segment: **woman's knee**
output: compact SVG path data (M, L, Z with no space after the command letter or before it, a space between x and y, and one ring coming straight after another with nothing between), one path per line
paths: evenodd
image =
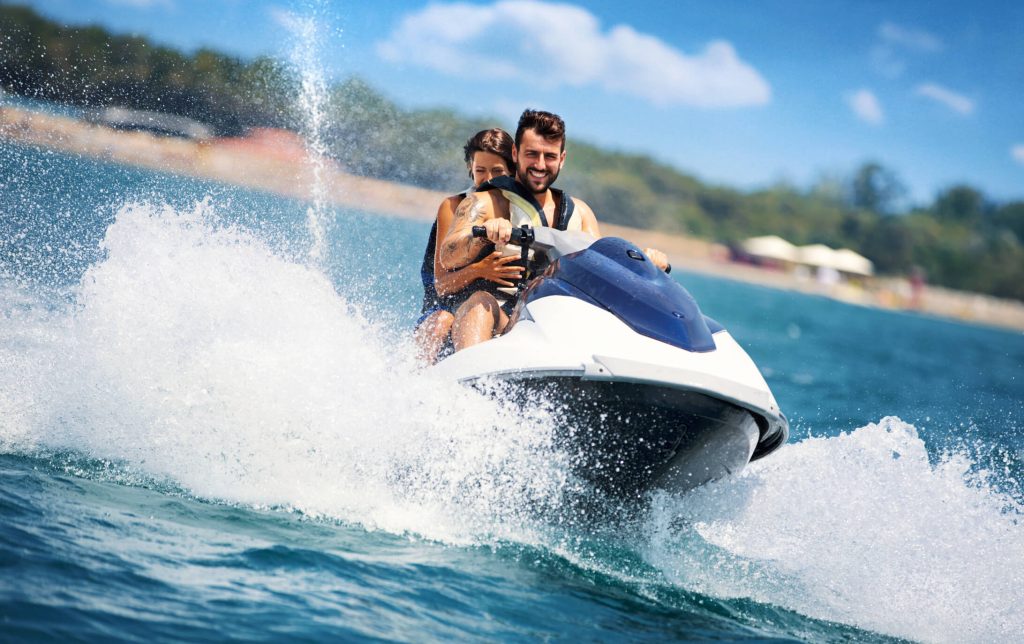
M476 291L468 297L456 314L461 315L467 313L475 309L489 313L494 315L500 307L494 296L489 293L481 291Z
M420 323L417 330L432 332L439 329L443 329L450 326L454 319L453 313L440 309L435 311L425 318Z
M443 310L438 312L434 322L435 328L446 331L450 330L455 320L454 314L448 311Z
M489 308L492 306L497 306L497 301L493 295L484 291L476 291L471 295L467 301L467 303L475 305L483 305Z

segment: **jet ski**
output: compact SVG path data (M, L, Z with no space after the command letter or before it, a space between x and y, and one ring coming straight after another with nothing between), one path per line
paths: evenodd
M575 476L615 498L640 498L656 488L682 492L741 471L749 462L768 456L787 441L790 426L755 363L722 325L702 314L694 298L678 282L654 265L638 247L623 239L611 237L596 239L584 232L525 227L513 229L512 243L520 246L524 263L530 257L531 277L520 280L516 305L504 335L452 354L434 367L441 376L529 405L552 404L558 419L556 441L569 454ZM479 226L473 234L486 236Z

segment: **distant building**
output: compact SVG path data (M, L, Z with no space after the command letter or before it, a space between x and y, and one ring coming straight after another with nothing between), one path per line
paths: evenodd
M85 116L87 121L120 130L135 130L149 132L166 136L171 136L199 140L205 140L213 137L213 130L202 123L186 117L157 112L134 110L118 107L109 107L88 111Z
M798 247L777 236L765 236L746 239L739 247L752 264L796 271L813 270L824 282L835 283L841 275L848 278L870 277L874 274L873 262L849 249L835 250L823 244L815 244Z
M835 250L823 244L814 244L798 248L799 260L800 264L816 269L819 273L824 272L841 274L847 277L868 277L874 274L873 264L870 260L849 249Z
M800 260L797 248L789 242L775 235L750 238L741 243L739 248L741 256L750 263L761 266L783 269L789 269Z
M849 249L840 249L835 252L834 260L836 269L841 272L850 275L867 277L874 275L874 267L872 261Z

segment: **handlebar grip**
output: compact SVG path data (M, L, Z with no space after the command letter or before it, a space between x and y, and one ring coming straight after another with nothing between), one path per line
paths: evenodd
M519 228L512 228L509 242L515 244L530 243L534 240L533 232L527 225ZM472 226L472 236L475 238L487 238L487 229L482 226Z

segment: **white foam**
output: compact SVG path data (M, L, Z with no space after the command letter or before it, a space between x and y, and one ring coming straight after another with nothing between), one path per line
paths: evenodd
M121 209L102 242L107 257L85 273L72 311L4 325L23 337L36 336L30 347L4 343L8 359L23 369L1 376L5 415L0 422L0 443L19 450L62 449L122 462L157 479L167 478L201 497L264 506L282 506L399 532L409 531L451 541L486 539L521 529L517 514L527 511L535 499L557 499L562 471L536 466L538 452L549 450L549 424L542 417L523 419L505 411L497 402L416 371L404 334L397 338L364 318L317 270L284 259L251 233L218 224L211 205L204 203L187 213L136 203Z
M1021 505L969 475L970 460L957 454L933 465L914 427L895 418L887 419L834 438L811 438L788 446L766 460L752 464L741 476L699 489L684 498L661 496L656 501L648 527L648 559L674 582L693 590L724 598L745 597L791 609L809 616L850 624L883 633L927 641L1012 641L1024 630L1024 534Z
M406 340L369 321L316 269L288 260L250 232L220 224L210 203L186 212L136 203L123 207L103 240L105 259L89 269L67 308L4 281L0 286L0 449L27 453L59 449L114 461L154 479L166 479L203 498L260 506L279 506L395 532L409 532L454 543L478 543L501 539L542 544L575 560L573 550L532 520L535 507L558 507L566 481L564 458L551 445L551 420L542 408L526 419L483 397L415 370ZM637 547L673 584L719 597L744 597L880 632L932 641L1008 641L1024 630L1024 542L1020 505L967 474L971 460L956 455L932 464L914 427L892 418L835 438L808 438L750 466L741 476L701 488L684 497L659 496Z

